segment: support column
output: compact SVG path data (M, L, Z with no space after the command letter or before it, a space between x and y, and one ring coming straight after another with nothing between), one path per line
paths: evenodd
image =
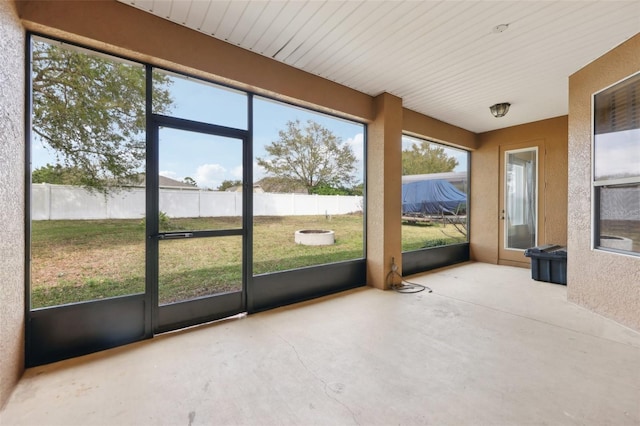
M386 278L390 270L393 257L398 268L398 272L401 273L401 186L402 166L401 157L402 124L403 120L402 99L387 93L382 93L374 99L374 120L368 127L367 150L367 285L382 289L389 288Z
M3 228L3 240L0 245L0 411L8 399L24 370L25 289L24 285L25 275L25 161L24 106L25 74L25 34L13 1L0 1L0 51L3 55L0 65L0 221Z

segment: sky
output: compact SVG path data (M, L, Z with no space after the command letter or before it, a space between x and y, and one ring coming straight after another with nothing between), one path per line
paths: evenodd
M634 129L623 131L610 133L596 134L594 139L595 177L597 179L610 178L621 178L640 175L640 129Z
M215 189L225 180L242 180L242 142L238 140L162 127L159 139L159 169L161 175L181 181L187 177L193 178L199 187ZM302 124L311 119L326 127L351 148L357 160L355 176L357 182L363 182L364 158L364 125L256 96L254 100L254 166L254 183L265 176L265 171L257 165L257 157L266 158L265 146L278 139L278 131L285 129L288 121L299 120ZM247 130L247 108L248 98L245 93L210 84L204 84L199 80L185 78L172 74L167 74L172 82L170 88L173 101L170 114L176 117ZM32 168L36 168L55 161L50 152L35 142L32 149ZM458 160L457 172L467 170L467 155L465 151L447 148L447 154L455 156ZM414 138L403 138L403 149L409 148L411 144L419 142Z
M159 169L161 175L179 180L188 176L194 179L199 187L216 188L224 180L242 180L242 150L241 141L201 134L191 134L171 129L164 129L160 136L160 160ZM257 157L266 158L265 146L278 139L278 131L286 128L286 122L300 120L303 124L308 120L313 120L328 128L345 143L350 145L358 161L356 175L358 181L362 181L363 161L363 125L355 123L259 97L254 97L254 159L253 163L254 183L265 176L265 171L257 165ZM236 128L247 129L247 107L248 97L243 93L203 84L181 78L173 77L171 88L174 101L171 115Z

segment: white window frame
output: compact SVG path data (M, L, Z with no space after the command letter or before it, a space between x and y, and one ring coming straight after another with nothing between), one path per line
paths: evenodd
M599 189L603 187L624 185L631 184L640 184L640 173L634 177L630 177L607 179L596 180L596 156L595 143L596 131L595 127L596 113L595 109L596 105L596 97L609 89L636 77L640 76L640 71L621 79L610 85L592 94L591 101L591 251L601 251L634 257L640 257L640 252L629 251L605 247L598 244L600 239L600 198Z

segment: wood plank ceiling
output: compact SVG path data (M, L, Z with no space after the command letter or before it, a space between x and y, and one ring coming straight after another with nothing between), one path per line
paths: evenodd
M118 0L124 3L238 46L374 96L386 91L402 98L405 107L474 132L481 132L568 114L568 76L640 31L640 1L292 1L144 0ZM499 102L509 102L513 105L505 118L497 119L490 115L489 106ZM502 32L494 31L495 27L502 24L509 26Z

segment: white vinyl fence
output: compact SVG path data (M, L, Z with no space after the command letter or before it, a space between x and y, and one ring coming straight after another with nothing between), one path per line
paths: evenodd
M145 217L145 188L132 188L105 195L90 192L80 187L63 185L33 184L31 206L33 220L86 219L139 219ZM303 194L253 193L254 216L336 215L363 211L363 196L308 195ZM170 217L207 217L238 216L242 215L242 194L238 192L225 192L184 189L164 189L160 190L160 210Z

